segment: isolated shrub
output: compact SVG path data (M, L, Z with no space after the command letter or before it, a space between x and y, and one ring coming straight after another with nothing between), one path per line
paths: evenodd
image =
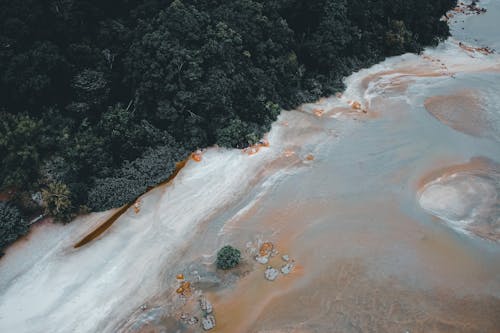
M19 210L13 205L9 203L5 202L0 202L0 256L5 248L16 240L20 237L27 233L29 228L28 222L23 218Z
M221 269L226 270L236 267L239 263L241 259L241 252L237 249L231 246L227 245L220 249L218 253L217 254L217 260L216 262L217 268Z

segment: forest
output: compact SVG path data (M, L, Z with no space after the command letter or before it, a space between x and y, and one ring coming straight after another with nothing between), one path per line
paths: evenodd
M106 210L126 204L151 187L167 179L177 164L195 150L216 144L223 147L243 148L259 140L281 111L343 90L342 78L354 71L381 61L386 57L409 52L419 52L426 46L435 45L450 34L442 15L456 4L455 0L172 0L46 0L0 1L0 251L28 231L30 220L42 212L65 224L81 212Z

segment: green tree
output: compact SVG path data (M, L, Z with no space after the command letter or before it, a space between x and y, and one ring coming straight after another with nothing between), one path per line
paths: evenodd
M87 202L95 209L106 209L126 202L167 177L175 162L188 151L216 144L242 148L257 141L271 126L281 108L289 109L343 89L343 76L397 54L420 51L425 45L434 45L449 34L448 25L439 18L456 4L455 0L182 0L97 1L93 0L0 1L0 172L0 188L11 187L18 191L23 211L30 207L30 194L46 184L64 183L69 190L72 210Z
M187 156L187 151L177 147L173 144L147 149L141 157L131 162L125 161L119 171L113 177L99 178L89 192L88 201L87 205L93 210L100 211L119 207L132 201L142 194L149 188L162 182L168 179L176 167L176 162L184 160Z
M49 215L55 218L55 220L59 222L68 223L74 216L74 209L71 200L71 194L69 189L67 185L62 183L50 183L47 188L42 190L42 196L45 214Z
M221 269L226 270L236 267L240 263L241 257L241 252L237 249L231 246L227 245L219 250L217 254L217 258L216 262L217 268Z
M7 113L0 113L0 154L2 157L0 164L0 187L14 187L22 189L28 188L37 179L39 167L47 146L46 138L44 135L44 125L41 121L26 115L14 115Z
M9 245L28 232L29 228L29 224L27 222L22 216L19 210L13 205L9 203L5 202L0 202L0 257L3 253L3 250Z

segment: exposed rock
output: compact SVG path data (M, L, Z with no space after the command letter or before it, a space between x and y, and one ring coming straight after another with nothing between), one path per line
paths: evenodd
M353 109L357 110L361 110L362 107L360 102L354 101L351 105Z
M273 243L269 242L264 242L260 248L259 253L260 256L264 256L269 255L271 254L274 248L274 247Z
M202 296L199 301L200 307L201 309L204 313L208 314L212 313L213 309L213 307L211 303L210 303L206 297Z
M279 271L276 269L270 266L266 269L265 274L265 278L270 281L274 281L278 276L279 275Z
M196 325L199 321L199 320L196 316L192 316L188 313L182 313L180 316L180 321L186 325L191 326Z
M31 195L32 201L36 203L38 206L42 207L43 205L42 193L40 192L36 192Z
M135 214L138 214L140 212L141 208L141 201L139 198L134 204L133 206Z
M286 275L290 273L293 269L294 268L294 264L295 263L291 262L281 267L281 270L282 274Z
M202 319L202 328L206 331L213 329L216 325L215 317L212 315L208 315Z
M196 162L200 162L202 159L202 151L200 150L198 150L194 152L191 155L191 159L195 161Z
M266 256L257 256L256 255L255 260L261 264L267 264L269 260L269 258L266 254Z
M183 295L185 296L191 293L191 284L189 281L186 281L182 282L178 289L176 291L177 294Z
M322 109L314 109L313 112L314 115L318 117L322 117L324 113L324 110Z
M258 144L264 147L269 147L270 145L269 141L265 138L264 138L260 140L259 140Z

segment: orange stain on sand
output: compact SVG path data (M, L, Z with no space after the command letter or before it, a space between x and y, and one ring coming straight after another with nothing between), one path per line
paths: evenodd
M324 110L322 109L315 109L312 111L314 115L318 117L322 117L324 113Z
M198 151L193 152L190 157L191 157L192 160L196 162L201 162L202 158L202 151L200 150L196 150Z
M264 138L257 143L248 147L243 149L242 152L250 156L253 155L254 155L258 153L262 147L269 147L270 145L269 141L265 138Z

